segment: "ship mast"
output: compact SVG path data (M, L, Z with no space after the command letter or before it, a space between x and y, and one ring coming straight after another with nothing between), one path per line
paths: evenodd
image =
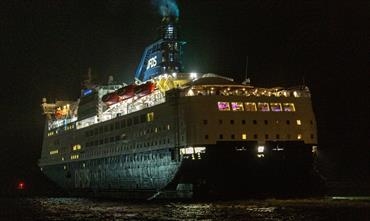
M250 78L248 78L248 60L249 56L247 54L246 61L246 65L245 70L246 68L245 75L245 79L242 83L242 84L249 85L250 83Z

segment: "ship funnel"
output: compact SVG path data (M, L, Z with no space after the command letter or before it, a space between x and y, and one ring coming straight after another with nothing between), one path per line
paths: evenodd
M174 6L174 1L166 0L162 0L160 6L159 4L162 17L161 23L159 29L158 28L159 34L157 41L146 47L141 60L136 70L135 78L143 82L154 78L161 75L182 72L183 68L182 63L182 49L185 42L181 41L179 36L178 25L178 8Z

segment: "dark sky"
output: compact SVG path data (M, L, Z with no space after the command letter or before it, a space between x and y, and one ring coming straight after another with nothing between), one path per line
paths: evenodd
M180 12L181 37L187 42L184 52L185 71L222 74L241 82L244 78L246 56L249 57L248 73L253 85L265 87L274 86L291 86L301 84L303 80L310 88L319 131L319 146L323 151L323 170L335 180L350 180L361 186L370 180L369 99L370 3L366 1L353 1L317 0L300 1L292 0L283 1L263 0L177 0ZM3 82L1 111L3 116L0 153L0 187L3 191L18 179L25 179L35 188L42 188L43 180L37 168L37 160L40 156L44 120L40 107L42 96L51 99L77 99L80 92L80 84L91 66L94 78L104 81L112 74L118 81L130 82L145 47L158 37L156 31L161 18L156 7L148 0L65 1L59 0L30 1L6 0L0 2L0 49Z

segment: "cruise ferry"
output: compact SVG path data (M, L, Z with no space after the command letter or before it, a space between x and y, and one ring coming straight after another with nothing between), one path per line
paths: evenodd
M274 194L311 193L317 185L317 172L314 164L317 153L317 126L311 100L311 94L307 86L297 86L288 88L278 87L269 88L253 86L249 83L239 83L224 75L208 73L203 74L183 72L182 53L185 42L180 40L178 32L178 17L168 15L162 18L158 39L146 48L135 74L135 80L128 84L118 84L111 78L104 84L93 84L90 79L86 81L78 100L49 102L44 98L41 105L46 121L41 156L38 164L42 172L55 183L72 194L81 195L116 197L130 199L234 197Z

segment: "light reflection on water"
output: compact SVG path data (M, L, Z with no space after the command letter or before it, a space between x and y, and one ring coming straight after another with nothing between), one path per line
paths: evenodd
M10 199L0 198L0 220L49 220L53 221L66 220L179 220L268 220L274 221L287 220L370 220L370 201L365 201L341 200L323 199L275 200L277 199L263 200L229 201L197 202L141 202L115 201L91 199L79 198L16 198Z

